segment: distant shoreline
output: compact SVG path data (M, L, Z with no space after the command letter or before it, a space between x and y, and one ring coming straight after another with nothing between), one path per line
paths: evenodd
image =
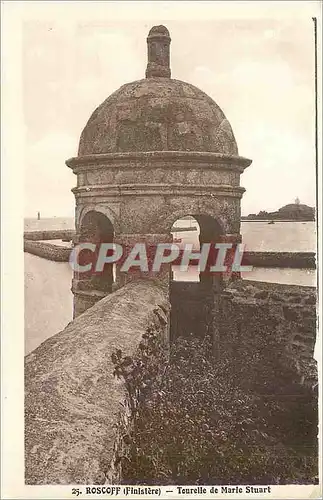
M245 218L241 218L241 222L266 222L270 223L283 222L294 222L292 223L299 222L315 222L315 220L305 219L248 219L247 217Z
M242 222L297 222L315 222L315 219L285 219L271 218L265 219L257 218L249 219L248 216L242 216L240 220ZM24 221L39 221L39 222L47 220L67 220L72 221L76 220L72 217L58 217L54 216L52 217L43 217L40 219L30 217L26 217L25 216ZM186 220L188 219L184 217L180 220Z
M64 262L69 261L71 248L63 247L45 240L54 240L61 239L64 241L72 241L75 236L75 231L69 230L53 231L35 231L25 232L24 237L24 252L30 253L49 260ZM243 265L250 265L254 267L296 268L303 269L316 269L315 252L258 252L250 251L244 253L243 260ZM191 231L197 228L190 228ZM178 229L183 231L183 227Z

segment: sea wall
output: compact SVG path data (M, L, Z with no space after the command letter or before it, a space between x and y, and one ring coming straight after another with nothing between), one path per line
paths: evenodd
M316 264L315 253L305 252L246 252L241 265L250 265L254 267L262 267L312 269L316 269ZM24 251L44 258L50 260L68 262L71 250L65 247L42 241L39 241L37 238L33 239L24 239Z
M70 251L66 248L53 244L43 242L50 240L65 240L67 241L75 239L75 231L71 230L57 230L53 231L29 231L24 233L24 251L50 260L59 261L69 261ZM249 251L244 253L242 264L257 267L295 268L304 269L316 269L316 256L314 252L251 252ZM196 228L176 228L176 232L183 231L190 231Z
M73 239L75 235L75 231L73 230L54 230L42 231L36 230L38 231L28 231L24 232L24 239L36 241L45 240L53 240L58 239L62 240L66 239L67 240L71 240Z
M114 367L111 358L112 353L119 349L126 355L133 356L138 350L138 345L147 329L154 327L167 342L169 304L166 290L153 280L132 282L103 299L72 322L61 332L48 339L25 358L25 484L99 484L107 482L118 482L118 467L116 458L121 441L118 432L118 423L121 419L124 425L128 417L123 404L126 398L124 383L113 376Z
M311 287L306 287L238 280L234 282L221 294L216 297L213 322L216 348L221 356L231 352L238 362L240 356L248 370L247 384L260 391L276 394L291 394L301 386L311 389L315 388L317 384L316 362L313 357L316 337L316 290Z
M242 265L250 265L256 267L264 267L287 268L312 269L316 269L316 256L314 252L245 252L243 258Z
M43 258L48 260L62 262L68 262L71 250L70 248L57 245L54 243L48 243L47 240L56 240L71 241L75 236L75 231L71 230L52 230L48 231L28 231L24 232L24 252L26 252Z
M71 249L69 248L53 244L42 241L38 241L34 240L24 239L24 252L26 252L43 258L48 260L60 262L68 262L71 251Z

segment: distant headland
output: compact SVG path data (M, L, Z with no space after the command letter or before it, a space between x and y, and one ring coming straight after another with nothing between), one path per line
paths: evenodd
M241 217L242 220L273 220L296 221L315 221L315 208L300 203L299 199L297 198L293 204L288 204L273 212L269 212L262 210L257 214L253 213L246 216Z

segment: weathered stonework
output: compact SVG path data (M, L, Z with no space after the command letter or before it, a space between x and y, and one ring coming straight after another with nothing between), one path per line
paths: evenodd
M240 201L244 190L240 185L240 175L252 161L238 155L238 148L230 125L221 109L209 96L191 84L170 78L170 34L165 26L154 26L147 37L148 61L145 79L125 84L105 100L92 114L81 135L77 157L69 159L66 163L77 176L77 185L73 190L76 201L76 220L77 242L84 230L89 212L108 219L113 227L113 240L120 242L135 234L142 236L154 234L158 242L169 238L171 227L176 220L184 216L191 215L199 221L203 242L216 242L227 235L235 235L234 243L240 242ZM86 294L81 298L75 294L75 316L85 309ZM117 272L117 288L129 280ZM164 282L167 273L161 272L158 277ZM83 277L75 273L74 283ZM113 290L111 277L107 288ZM89 307L94 303L89 295ZM80 298L82 305L77 306Z
M251 357L258 349L264 354L264 363L268 362L275 366L275 371L279 373L286 370L287 378L279 380L279 384L274 389L274 394L284 394L291 395L291 385L297 391L300 386L313 390L317 387L317 371L316 362L313 356L316 338L317 319L316 314L316 290L310 287L246 281L239 280L230 284L222 294L216 298L213 321L215 342L220 356L230 350L248 349ZM257 378L266 367L262 363L250 376L249 383L257 383ZM258 390L266 390L264 386Z
M170 54L169 50L171 38L170 37L169 32L166 27L161 25L162 26L155 26L150 30L147 38L148 58L148 63L146 73L146 78L159 77L165 77L170 78L171 74L170 67Z
M288 368L289 379L279 380L274 397L301 386L315 390L317 381L313 353L316 326L315 293L309 289L279 285L227 280L223 276L215 281L202 275L199 283L173 283L170 289L172 312L170 319L169 290L167 286L169 271L166 265L154 280L149 273L127 274L116 268L116 283L112 282L111 266L101 280L75 272L72 287L74 295L74 320L61 332L47 340L26 357L25 376L25 454L26 458L25 479L27 484L96 484L120 481L120 467L115 459L123 440L116 426L121 418L126 428L130 421L124 403L125 387L114 378L111 355L117 348L130 357L135 353L144 333L152 327L168 342L170 325L175 333L213 333L215 356L230 352L237 356L241 350L264 354L270 369ZM244 191L240 184L240 175L251 161L238 155L238 149L230 124L215 102L193 85L170 79L169 54L170 37L166 27L153 27L148 36L148 62L146 79L124 85L95 110L82 133L77 157L66 162L77 176L77 185L74 191L76 202L76 242L88 241L97 244L110 242L121 243L127 252L135 242L146 242L152 248L159 242L169 242L171 227L177 219L189 215L195 217L200 226L200 242L240 242L240 201ZM242 382L259 390L258 375L264 377L263 367L252 358L251 369Z
M127 247L136 240L151 243L152 234L154 242L168 241L172 225L179 218L189 215L194 216L200 225L200 243L229 241L234 244L240 243L240 201L244 191L240 184L240 176L251 161L238 155L238 149L230 124L217 104L202 91L188 83L170 78L170 34L165 26L154 26L148 34L148 61L145 79L125 84L110 96L93 112L82 133L77 157L69 159L66 163L77 176L77 187L73 190L76 201L76 240L81 239L90 213L108 219L113 229L113 240ZM94 283L75 273L73 283L75 298L75 316L86 310L87 295L89 308L104 292L96 289ZM124 285L130 278L117 270L117 287ZM94 234L92 241L98 242L107 235ZM168 272L162 272L159 277L164 282ZM113 291L111 279L106 290ZM227 283L233 276L228 276L222 283ZM141 272L141 278L150 277Z
M129 83L124 85L110 96L94 111L81 135L78 155L82 156L95 154L140 151L206 151L234 155L238 155L238 148L230 125L224 114L217 104L205 93L188 83L168 78L157 77L149 78Z
M154 282L140 280L124 287L102 300L72 322L61 332L46 340L25 358L25 454L26 458L25 477L26 484L96 484L105 483L108 477L116 479L117 473L114 463L114 455L118 447L117 425L119 418L127 419L127 415L122 413L126 393L123 383L114 378L111 354L119 348L125 355L133 356L143 335L149 327L154 327L163 339L168 340L168 316L169 306L166 290Z
M240 200L244 191L239 184L241 174L251 161L240 157L229 157L214 153L195 153L157 152L151 153L110 154L71 159L66 162L77 175L86 170L81 182L74 190L79 215L76 225L77 229L85 212L94 207L109 217L115 228L115 232L142 233L169 233L173 222L181 216L191 214L207 214L217 219L223 226L224 232L231 233L240 232Z

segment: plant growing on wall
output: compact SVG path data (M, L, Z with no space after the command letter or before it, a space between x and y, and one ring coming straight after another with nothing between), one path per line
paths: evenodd
M242 484L313 483L316 473L316 452L295 448L281 439L284 427L288 428L290 413L288 407L283 407L275 401L265 399L240 385L236 375L243 366L233 368L234 354L214 360L211 338L179 338L171 347L169 352L165 350L155 330L149 329L145 335L138 354L135 358L123 357L121 351L114 353L115 375L124 379L128 394L132 425L123 431L126 445L121 461L124 483L151 484ZM278 415L281 420L278 433L274 425ZM240 353L240 364L244 360Z

